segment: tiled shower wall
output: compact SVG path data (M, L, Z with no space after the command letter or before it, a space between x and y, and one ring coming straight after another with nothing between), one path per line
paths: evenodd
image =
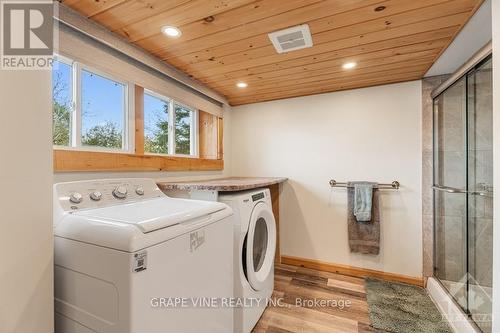
M433 76L422 79L422 198L423 254L423 276L428 277L433 275L433 195L432 191L433 179L433 102L431 96L431 92L448 78L449 75Z

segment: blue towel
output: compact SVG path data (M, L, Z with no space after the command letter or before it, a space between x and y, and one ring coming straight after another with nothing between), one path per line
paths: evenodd
M370 222L372 218L372 197L373 193L374 183L366 182L354 182L354 202L353 213L356 218L357 222Z

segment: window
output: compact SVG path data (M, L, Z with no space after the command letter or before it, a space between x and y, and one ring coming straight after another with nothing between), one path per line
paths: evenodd
M82 149L101 150L128 150L129 146L128 139L128 93L129 85L104 75L75 62L58 57L53 68L53 144L57 146Z
M66 63L59 61L54 61L53 66L52 86L53 94L53 144L60 146L69 146L71 139L71 114L73 106L72 93L72 67L71 63Z
M117 149L124 149L124 137L126 101L126 86L123 84L96 74L86 70L81 70L81 77L81 144L84 146L90 146Z
M222 151L222 119L210 113L199 110L172 97L168 93L160 94L147 90L142 86L158 84L159 89L165 91L165 87L155 79L137 84L133 81L123 80L118 78L123 76L122 72L114 71L118 77L113 76L62 56L56 56L53 65L53 125L54 171L163 170L222 170L224 166Z
M168 154L169 152L168 146L169 142L169 116L170 100L154 96L150 93L144 93L144 134L145 138L144 143L144 151L147 153Z
M174 104L175 114L175 150L176 154L187 155L191 155L193 150L192 144L194 140L192 140L193 128L192 128L194 123L193 118L194 111L187 107L177 103Z
M166 97L148 91L144 93L144 151L147 153L177 155L188 155L192 156L197 154L196 147L196 110Z

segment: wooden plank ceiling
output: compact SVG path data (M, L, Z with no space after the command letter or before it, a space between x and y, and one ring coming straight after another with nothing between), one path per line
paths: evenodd
M231 104L235 105L413 80L421 78L484 0L231 0L65 0L64 3L195 78L227 97ZM276 52L266 34L270 32L305 23L310 26L314 47L282 54ZM168 38L161 33L161 27L167 25L179 27L183 35L177 39ZM353 70L344 70L341 65L353 61L359 65ZM235 83L241 81L248 83L248 88L237 88Z

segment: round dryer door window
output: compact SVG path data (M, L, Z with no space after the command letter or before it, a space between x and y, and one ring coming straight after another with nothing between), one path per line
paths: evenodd
M271 208L266 204L260 201L254 208L250 218L249 229L247 234L246 251L246 272L248 280L253 289L258 291L262 289L271 272L273 265L276 247L276 229L275 220Z

